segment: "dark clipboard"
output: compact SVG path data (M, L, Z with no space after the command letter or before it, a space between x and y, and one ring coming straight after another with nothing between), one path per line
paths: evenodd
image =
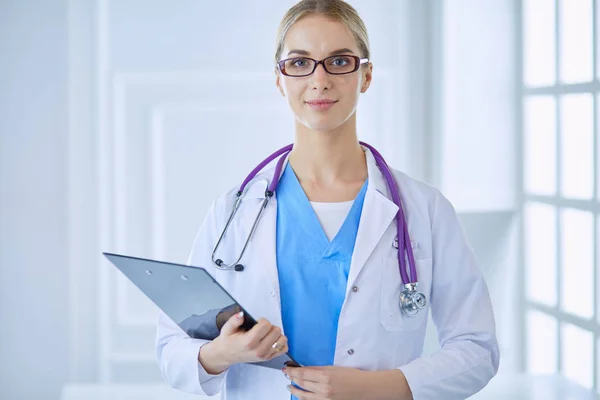
M257 322L212 276L204 268L104 252L104 256L116 267L155 304L185 332L193 338L212 340L218 336L221 328L225 321L236 312L244 311L244 322L241 327L245 330L251 329ZM285 353L269 361L257 362L252 364L280 370L286 366L300 366L289 354Z

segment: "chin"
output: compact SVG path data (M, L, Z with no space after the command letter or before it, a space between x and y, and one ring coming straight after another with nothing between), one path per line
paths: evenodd
M301 121L304 126L311 130L316 131L330 131L335 129L339 127L343 122L337 118L332 117L334 116L324 116L321 118L305 118Z
M340 125L338 124L334 124L327 122L322 122L320 123L311 123L305 124L306 127L314 131L321 131L326 132L331 131L335 129Z

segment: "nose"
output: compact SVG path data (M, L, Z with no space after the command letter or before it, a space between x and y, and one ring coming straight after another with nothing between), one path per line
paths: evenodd
M322 91L330 88L331 83L330 76L325 70L322 64L319 64L311 76L311 81L310 83L312 88L316 90Z

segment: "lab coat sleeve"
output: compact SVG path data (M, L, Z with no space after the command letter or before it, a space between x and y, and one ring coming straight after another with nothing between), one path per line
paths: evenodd
M437 189L432 219L433 263L433 274L430 303L433 320L438 332L438 340L442 349L426 357L422 357L400 367L408 382L415 400L432 400L437 399L452 400L465 399L481 390L497 372L499 365L499 350L495 330L495 321L488 289L478 265L476 257L468 241L452 205Z
M168 384L174 388L185 392L212 396L218 394L222 389L228 369L217 375L210 375L198 360L200 348L210 342L207 340L190 338L181 328L164 313L160 311L157 324L156 347L156 356L163 377ZM209 272L213 273L210 257L213 247L216 242L219 216L221 205L218 198L211 206L207 215L198 232L194 242L192 251L188 260L188 264L206 268Z

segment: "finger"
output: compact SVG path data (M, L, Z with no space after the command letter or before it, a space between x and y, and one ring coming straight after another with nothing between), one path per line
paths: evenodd
M243 324L244 320L243 312L239 312L228 319L222 328L220 334L227 336L231 335L237 332L242 324Z
M273 350L273 346L281 336L281 328L273 326L270 331L260 342L257 347L257 354L261 357L269 357L274 349Z
M285 352L287 347L288 347L288 340L286 336L284 335L280 335L277 339L275 343L273 343L277 345L275 349L274 347L274 350L280 352Z
M296 387L292 385L288 385L287 387L291 394L295 396L299 399L302 400L316 400L320 398L317 394L297 388Z
M313 382L309 381L296 381L292 380L291 382L293 383L302 389L309 392L313 393L317 395L324 395L326 392L326 386L320 383Z
M223 315L227 320L236 314L242 311L241 307L239 305L233 304L233 305L226 307L219 312L219 315Z
M273 358L280 355L285 353L289 350L287 337L283 336L285 335L280 335L279 337L271 346L270 358Z
M325 383L326 377L323 372L318 369L314 369L310 367L304 367L300 368L294 367L287 367L286 370L288 375L292 381L297 382L301 381L308 382Z
M257 322L248 332L250 337L258 343L269 333L272 327L271 323L268 320L260 318Z
M246 348L249 350L255 349L259 344L264 337L269 333L272 326L267 320L263 319L259 319L255 325L249 330L245 334Z
M247 350L252 351L257 357L262 358L266 358L268 355L270 349L266 346L265 346L263 341L272 333L273 327L267 320L259 320L256 326L251 329L247 334L245 346ZM269 339L269 341L273 341L276 339Z

